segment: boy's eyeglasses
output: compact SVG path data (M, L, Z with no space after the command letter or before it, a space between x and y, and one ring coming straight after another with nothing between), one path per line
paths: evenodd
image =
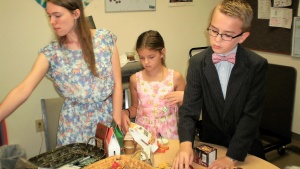
M207 30L210 36L215 37L217 37L219 34L221 36L222 40L227 41L231 41L231 40L240 36L245 32L243 32L235 36L233 36L225 34L221 34L218 32L214 30L207 28Z

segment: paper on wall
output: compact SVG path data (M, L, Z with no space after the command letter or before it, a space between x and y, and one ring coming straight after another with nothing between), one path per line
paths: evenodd
M292 0L274 0L274 4L273 2L274 6L275 7L285 7L293 5L292 4Z
M271 0L258 0L258 19L269 19L270 17L270 16Z
M293 15L292 14L293 10L288 8L276 8L272 7L271 9L270 18L269 26L275 27L279 27L291 29Z
M298 12L297 16L300 16L300 1L298 4Z
M293 33L292 49L292 56L296 57L300 57L300 17L294 17Z

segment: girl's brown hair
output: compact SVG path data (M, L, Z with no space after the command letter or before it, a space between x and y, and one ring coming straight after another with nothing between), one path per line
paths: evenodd
M161 52L165 47L164 41L162 37L158 31L150 30L145 32L144 32L140 35L139 36L136 43L136 51L143 48L148 48L148 49L157 51ZM165 58L164 56L161 60L162 65L166 67Z

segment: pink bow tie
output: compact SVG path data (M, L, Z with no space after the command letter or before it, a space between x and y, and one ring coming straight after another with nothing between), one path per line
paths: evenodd
M215 64L221 61L227 61L231 63L235 64L235 55L237 54L233 53L225 57L223 56L217 55L219 54L214 53L213 55L212 53L212 60L214 64Z

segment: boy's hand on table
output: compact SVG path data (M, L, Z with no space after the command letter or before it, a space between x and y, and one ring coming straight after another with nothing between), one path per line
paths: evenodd
M185 141L180 144L179 150L176 155L174 159L174 160L173 164L172 169L183 169L185 168L184 165L187 166L191 165L193 161L194 155L194 153L192 147L192 143L188 141Z
M235 167L233 166L235 166L237 162L232 160L233 159L228 158L230 157L224 156L226 157L222 157L217 159L209 165L208 169L235 169Z

